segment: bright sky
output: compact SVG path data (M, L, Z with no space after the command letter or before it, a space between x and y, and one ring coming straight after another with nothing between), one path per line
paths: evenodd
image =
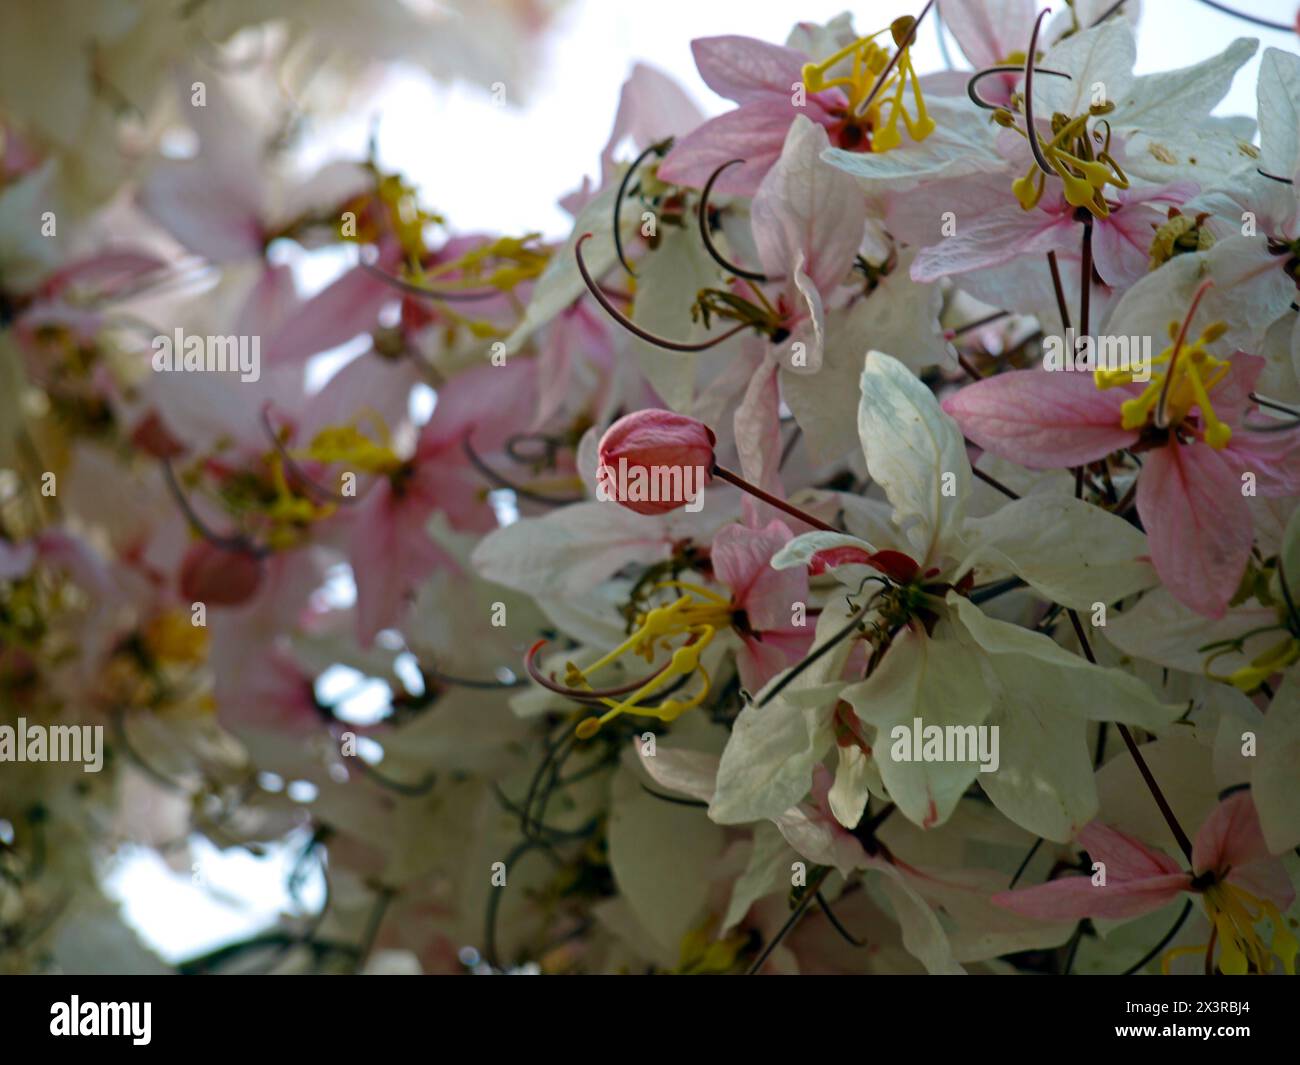
M919 14L924 0L870 1L852 6L841 0L802 0L798 4L743 0L656 0L652 5L621 0L575 0L564 13L525 106L497 107L484 89L434 86L416 72L397 76L376 105L382 162L414 179L429 202L458 228L516 232L540 229L552 236L568 235L568 217L556 205L557 198L579 185L584 172L595 176L597 160L612 127L620 86L636 60L644 61L675 77L710 115L733 106L710 91L696 73L689 45L694 37L737 33L782 43L794 21L825 22L850 6L860 33L879 28L902 13ZM1217 12L1193 0L1146 0L1138 44L1140 74L1190 64L1220 52L1236 36L1258 36L1263 47L1297 48L1297 36L1257 28ZM1254 113L1259 54L1240 72L1221 113ZM933 22L920 29L914 55L921 71L943 67ZM1244 10L1281 22L1294 17L1295 0L1232 0ZM366 129L360 121L351 134L354 147L364 145ZM949 43L954 62L964 63L958 48Z

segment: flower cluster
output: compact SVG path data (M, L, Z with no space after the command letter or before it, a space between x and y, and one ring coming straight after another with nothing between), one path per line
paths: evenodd
M98 968L146 971L160 964L126 932L102 885L120 854L148 847L186 871L196 839L248 852L295 848L290 894L315 877L324 901L288 908L275 929L180 963L182 971L822 973L1296 972L1300 810L1300 56L1264 50L1254 118L1215 113L1260 42L1242 37L1193 66L1135 75L1137 1L1068 0L1054 16L1029 0L932 0L916 13L796 24L784 44L726 35L692 42L700 77L729 104L710 119L663 73L638 65L624 86L598 176L565 198L571 234L462 232L376 157L313 160L306 135L396 57L500 91L518 80L550 11L544 4L456 4L452 21L392 0L337 54L342 12L197 4L165 15L119 0L95 24L50 28L32 4L0 19L0 444L0 970L85 969L81 943L106 943ZM972 70L918 71L917 40L941 22Z

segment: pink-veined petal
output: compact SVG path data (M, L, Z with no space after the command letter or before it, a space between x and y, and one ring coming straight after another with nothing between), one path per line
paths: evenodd
M1242 494L1242 482L1232 463L1204 442L1196 441L1190 444L1172 444L1147 452L1138 485L1137 508L1148 536L1153 565L1171 594L1189 608L1209 617L1221 617L1238 586L1253 542L1253 523L1248 504Z
M735 159L743 159L745 163L730 167L718 178L713 190L716 195L753 196L768 171L781 154L790 125L796 112L789 103L765 102L746 103L737 109L710 120L677 142L659 167L658 175L663 181L687 187L702 188L717 168Z
M1209 871L1220 872L1271 857L1262 833L1257 812L1250 791L1238 791L1221 801L1206 818L1196 836L1193 848L1193 867L1198 874Z
M791 100L795 85L802 84L802 67L808 58L794 49L743 36L725 35L694 39L691 48L700 76L713 91L738 103L746 103L775 95Z
M1035 13L1034 0L940 0L939 8L944 22L953 34L965 55L977 69L1007 62L1007 56L1026 48Z
M943 401L942 406L972 442L1002 458L1035 469L1065 467L1093 461L1135 442L1138 434L1121 426L1120 406L1127 395L1116 390L1100 391L1095 387L1091 373L1026 370L1000 374L968 385Z
M1094 861L1105 863L1109 881L1132 881L1183 873L1181 866L1172 858L1163 852L1150 847L1130 835L1102 822L1092 821L1079 832L1078 841Z
M992 896L993 903L1025 916L1048 920L1078 920L1085 917L1119 919L1136 917L1156 909L1175 898L1188 887L1189 879L1186 874L1168 874L1127 882L1110 879L1104 886L1094 885L1090 876L1071 877L1025 889L998 893Z

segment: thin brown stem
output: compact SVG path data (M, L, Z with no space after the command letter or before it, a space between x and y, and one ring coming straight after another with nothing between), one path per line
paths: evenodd
M1192 862L1192 845L1144 759L1128 727L1119 721L1116 726L1138 769L1187 861ZM1097 662L1077 611L1071 608L1067 611L1076 635L1088 661L1096 666Z
M592 237L592 233L584 233L575 244L574 252L582 279L593 297L606 313L625 329L641 339L660 348L682 352L698 352L712 349L751 326L749 322L743 322L719 335L708 340L695 343L687 343L660 337L638 325L616 308L591 275L582 254L582 245Z
M711 174L703 189L698 210L699 229L703 245L711 258L726 270L746 280L762 283L769 280L768 276L762 272L748 271L728 261L715 246L709 233L708 216L710 194L714 184L720 175L730 167L745 162L738 158L721 165Z
M1017 500L1021 498L1019 494L1015 492L990 475L973 466L970 469L974 476L988 484L1012 500Z
M732 484L753 496L817 529L837 533L842 531L799 508L767 492L743 478L738 474L719 465L715 465L712 470L713 475Z
M1071 327L1070 316L1061 278L1057 256L1054 249L1046 253L1053 283L1054 292L1063 329L1068 331Z

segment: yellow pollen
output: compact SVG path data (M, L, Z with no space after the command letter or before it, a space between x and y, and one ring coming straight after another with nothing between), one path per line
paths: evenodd
M1182 333L1179 323L1171 323L1170 334L1172 341L1151 363L1152 377L1141 394L1125 401L1121 406L1122 425L1125 429L1138 430L1150 423L1161 429L1179 425L1194 408L1199 411L1206 443L1216 450L1222 450L1231 439L1232 429L1220 420L1213 409L1210 394L1229 372L1231 361L1215 358L1204 349L1206 345L1219 339L1227 329L1226 323L1216 322L1209 325L1193 343L1180 345ZM1094 372L1095 385L1102 390L1131 383L1135 378L1135 369L1101 369Z
M1105 198L1106 185L1122 190L1130 186L1124 171L1108 152L1109 133L1104 147L1095 157L1087 124L1091 112L1071 118L1056 114L1053 118L1053 139L1049 142L1039 142L1042 155L1063 184L1065 200L1073 207L1082 207L1098 218L1107 218L1111 209ZM1035 161L1024 176L1013 181L1012 190L1023 210L1030 210L1038 204L1045 190L1047 176ZM1003 111L1001 123L1024 135L1008 112Z
M402 460L393 452L388 428L382 417L372 410L365 410L347 425L327 427L319 431L305 450L295 454L294 458L305 458L327 463L342 462L356 471L381 474L392 474L402 465ZM375 429L380 441L371 440L360 431L359 424L368 417Z
M167 664L191 664L203 661L207 645L207 631L203 626L192 624L188 610L169 609L157 615L147 623L142 634L144 643L150 654L155 660Z
M567 664L565 683L570 687L592 689L589 676L627 654L634 654L652 663L656 650L671 649L671 657L666 667L624 698L603 697L598 701L609 709L602 716L584 719L575 729L578 739L587 739L595 735L603 725L624 713L634 713L668 722L700 704L710 691L710 678L698 661L718 630L730 626L734 612L729 601L709 590L687 582L671 581L656 586L660 588L670 587L687 592L670 604L654 608L637 617L637 628L622 644L583 670L572 663ZM687 677L697 672L703 677L699 692L684 700L669 698L654 706L642 706L641 702L677 678ZM674 647L673 641L683 636L686 642Z
M748 934L738 929L721 939L715 939L714 927L718 922L712 919L686 933L681 940L678 975L697 974L720 974L728 972L735 966L737 959L749 942Z
M892 31L896 44L910 28L910 21L899 20L890 29L859 39L821 62L805 64L801 73L807 92L816 93L833 88L841 88L848 98L848 114L859 119L865 118L871 131L870 145L873 152L883 152L899 146L903 141L897 126L901 120L913 142L924 141L937 127L929 115L917 75L910 58L910 45L899 50L893 67L864 113L862 107L891 60L890 50L875 43L875 38ZM850 73L832 78L825 77L832 67L851 57L852 63ZM909 82L916 116L910 114L904 103Z
M1284 639L1253 659L1248 666L1241 667L1226 678L1228 683L1248 694L1254 691L1272 675L1282 671L1300 659L1300 640L1288 634Z
M441 263L431 269L419 271L411 280L418 285L436 281L450 274L460 275L457 279L435 285L439 291L474 290L491 287L507 293L520 283L538 278L549 262L549 253L536 246L541 237L541 233L530 233L522 237L502 237L474 249L453 260Z
M1203 892L1203 903L1220 948L1218 967L1225 975L1268 974L1273 970L1275 957L1281 960L1283 971L1289 975L1296 975L1295 960L1300 943L1289 929L1277 906L1254 895L1237 885L1219 881ZM1168 975L1172 961L1181 955L1209 953L1210 944L1177 948L1166 953L1162 960L1162 971ZM1266 921L1271 925L1271 935L1266 943L1256 926Z

